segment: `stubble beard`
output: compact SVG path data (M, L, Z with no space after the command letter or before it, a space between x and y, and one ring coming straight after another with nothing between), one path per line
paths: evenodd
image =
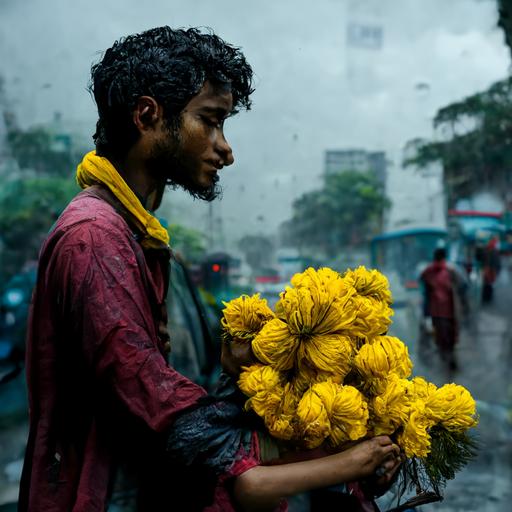
M169 186L173 189L181 188L187 192L196 199L200 199L209 202L221 196L222 192L222 188L218 183L219 177L213 174L211 186L203 186L198 183L196 179L196 175L188 164L187 159L183 153L179 133L179 129L170 128L170 135L168 141L156 141L147 164L151 172L157 179L165 181L165 185Z

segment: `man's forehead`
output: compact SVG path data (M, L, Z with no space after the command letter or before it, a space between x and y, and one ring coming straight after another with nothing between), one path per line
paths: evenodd
M213 84L209 81L206 81L197 95L192 98L187 106L187 109L199 109L207 111L217 111L222 110L226 113L230 113L233 108L233 98L230 84Z

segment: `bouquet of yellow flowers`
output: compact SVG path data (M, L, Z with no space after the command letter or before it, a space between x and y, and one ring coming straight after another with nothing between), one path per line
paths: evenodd
M377 271L360 267L341 274L329 268L309 269L292 277L290 285L281 293L274 312L259 295L243 296L226 303L222 320L223 334L227 344L235 338L250 343L258 363L243 369L238 382L239 389L248 397L245 407L259 415L272 436L299 448L314 448L326 444L339 451L348 443L367 437L384 434L393 437L409 461L404 470L417 488L429 487L436 491L462 467L474 453L474 443L466 431L477 424L475 402L468 390L453 383L438 387L420 377L411 378L412 366L406 345L398 338L386 335L393 314L391 295L386 277Z

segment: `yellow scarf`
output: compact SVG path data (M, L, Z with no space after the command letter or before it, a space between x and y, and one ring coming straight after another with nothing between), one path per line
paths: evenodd
M110 190L122 204L138 222L146 232L142 244L146 248L161 248L162 244L169 245L169 235L167 231L156 218L145 209L140 201L108 159L103 157L97 156L95 151L91 151L85 155L81 163L78 165L76 177L78 185L83 189L98 183L107 186Z

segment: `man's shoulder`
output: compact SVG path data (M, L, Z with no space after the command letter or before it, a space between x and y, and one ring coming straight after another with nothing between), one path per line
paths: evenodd
M76 224L88 223L93 223L97 226L108 228L127 230L128 226L124 220L118 213L113 206L101 198L91 193L86 189L76 195L63 212L59 219L57 224L62 227L70 227Z
M132 233L126 222L109 203L91 193L86 189L75 196L62 213L50 232L48 238L50 240L64 238L69 241L82 238L86 234L102 236L102 238L107 238L132 237Z

